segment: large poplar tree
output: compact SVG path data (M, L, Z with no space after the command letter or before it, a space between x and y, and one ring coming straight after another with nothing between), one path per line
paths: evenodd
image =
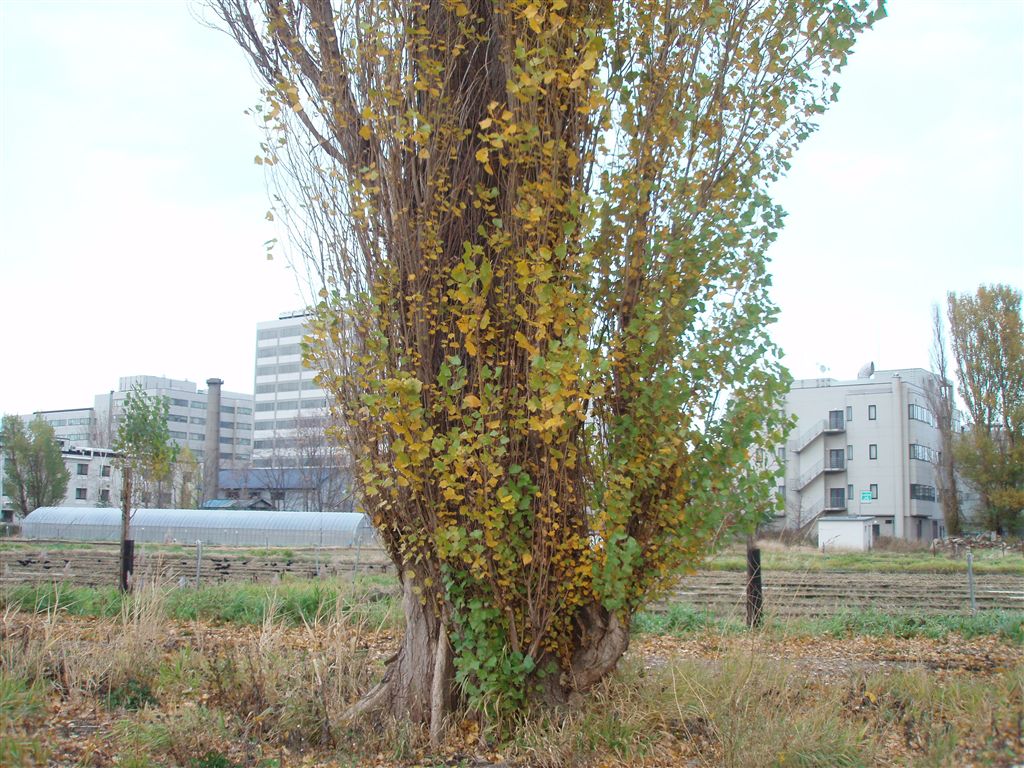
M979 493L982 505L982 522L988 529L1003 533L1024 531L1024 318L1021 292L1007 285L979 286L974 295L949 293L947 298L950 335L960 393L972 421L956 441L955 456L959 471Z
M2 420L2 431L0 435L0 448L4 453L3 491L11 500L18 516L25 516L38 507L58 505L64 498L71 475L65 464L60 444L56 438L53 427L40 416L36 416L26 427L22 419L14 415L5 415Z
M265 82L267 141L256 161L274 166L278 201L320 296L307 354L332 400L358 469L359 493L397 567L404 592L406 635L383 680L354 711L383 711L438 727L455 702L486 712L518 708L532 696L556 701L601 681L626 651L632 614L736 528L751 529L768 510L773 474L756 461L757 448L783 442L785 374L765 329L775 312L767 296L766 253L783 217L766 192L836 93L833 79L861 29L880 13L865 2L758 0L679 2L577 0L210 0Z

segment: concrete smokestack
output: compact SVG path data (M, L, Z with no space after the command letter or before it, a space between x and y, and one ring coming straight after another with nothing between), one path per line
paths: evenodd
M219 498L220 413L221 409L221 388L224 381L218 378L211 378L206 381L207 387L207 409L205 429L204 455L203 492L203 502Z

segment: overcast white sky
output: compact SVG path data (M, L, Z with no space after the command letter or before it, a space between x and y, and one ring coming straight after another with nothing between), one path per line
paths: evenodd
M266 261L263 243L278 233L263 217L269 207L261 169L252 163L261 136L244 110L258 101L258 88L240 52L226 36L198 24L187 2L55 2L0 0L0 413L88 406L122 376L142 373L202 381L219 375L229 390L252 392L255 323L303 305L295 279L282 259ZM958 2L895 0L886 19L860 40L842 82L841 98L797 156L792 171L775 193L789 213L786 229L772 250L775 297L782 314L774 332L794 376L852 377L869 360L881 368L928 366L931 306L949 291L973 291L982 281L1024 285L1024 52L1024 3L1014 0Z

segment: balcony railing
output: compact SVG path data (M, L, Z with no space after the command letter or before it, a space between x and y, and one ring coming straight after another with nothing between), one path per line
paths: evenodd
M845 454L844 456L830 457L825 461L824 472L836 472L845 471Z
M845 493L842 497L836 496L831 496L824 498L824 512L838 512L847 510L847 499Z
M825 431L826 424L826 420L819 420L797 438L789 443L789 447L792 452L801 452L820 435Z
M831 433L840 433L845 431L845 418L841 412L831 413L826 423L825 431Z
M796 490L801 490L824 471L824 461L820 460L799 476L796 483Z

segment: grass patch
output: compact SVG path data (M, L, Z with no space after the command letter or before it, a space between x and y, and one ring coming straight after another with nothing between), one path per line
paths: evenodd
M34 613L43 613L62 611L72 615L112 618L120 615L124 604L124 596L116 587L78 587L62 582L55 582L47 584L29 584L13 586L0 592L0 608L6 609L13 608Z
M159 704L148 683L136 678L129 678L122 683L110 689L105 698L105 702L108 708L115 709L138 710L148 706L155 706Z
M400 621L398 602L394 597L394 578L378 576L363 576L348 580L284 582L278 585L231 583L198 588L158 588L161 614L175 620L259 625L270 619L292 625L313 624L337 617L351 623L362 623L377 627L394 626ZM0 611L13 608L32 613L64 612L71 615L116 618L132 606L150 598L135 594L126 596L114 587L76 587L61 583L34 585L19 585L0 592Z
M907 552L872 551L868 552L823 552L807 547L795 547L761 542L762 568L766 571L842 571L888 573L902 572L917 573L966 573L966 561L963 556L954 559L947 553L940 552L934 555L927 549ZM979 550L974 553L973 570L979 574L1024 574L1024 556L1019 552L1008 551L1004 554L998 550ZM729 547L718 555L708 560L703 567L713 571L746 571L746 553L735 547Z
M903 613L893 614L867 610L863 611L847 611L828 617L780 619L768 616L760 631L778 636L828 636L840 638L856 636L886 636L902 638L920 637L940 639L954 633L967 639L984 636L994 636L1013 643L1024 645L1024 612L1010 611L984 611L973 615L959 614ZM639 612L633 619L632 631L643 634L681 636L698 633L714 633L722 635L734 635L747 631L744 621L734 618L722 618L687 605L675 604L662 611Z
M814 636L825 635L836 637L865 636L887 636L903 638L918 637L940 639L954 633L968 639L981 636L994 636L1018 644L1024 644L1024 612L986 611L972 615L950 614L889 614L872 611L852 611L841 613L831 617L792 620L784 623L777 621L769 622L769 629L785 633Z
M0 667L0 766L42 765L46 763L48 751L41 739L34 735L35 728L45 711L46 684L39 680L31 682L23 678L8 673L4 668Z
M744 623L737 619L720 618L710 613L685 604L671 604L663 611L643 611L634 616L632 626L633 631L646 634L680 636L693 633L712 631L724 634L735 634L746 630Z

